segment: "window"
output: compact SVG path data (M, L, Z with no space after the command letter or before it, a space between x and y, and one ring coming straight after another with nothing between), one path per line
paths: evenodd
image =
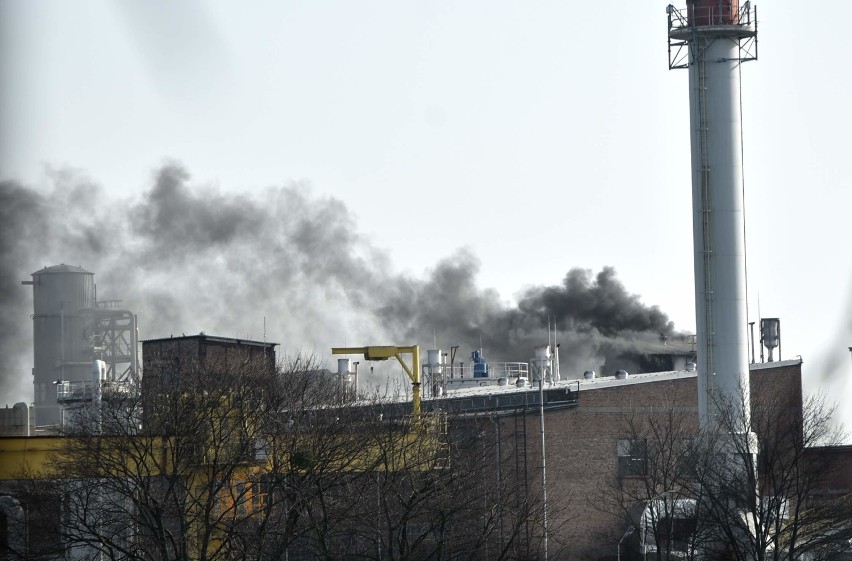
M233 499L236 506L236 515L243 518L247 513L246 505L249 499L248 491L249 487L245 482L239 482L235 484L236 493Z
M252 510L255 512L261 512L266 508L268 500L268 496L270 485L268 481L255 481L251 487L251 496Z
M646 471L647 447L645 440L639 440L623 439L617 441L618 467L618 476L633 476L644 475Z

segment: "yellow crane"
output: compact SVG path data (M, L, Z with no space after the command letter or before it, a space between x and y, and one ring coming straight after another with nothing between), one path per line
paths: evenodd
M411 346L377 346L332 348L332 354L336 355L347 354L362 354L366 360L381 361L396 358L412 382L413 414L415 419L419 419L421 411L421 392L420 353L419 344ZM403 358L402 354L409 354L413 357L411 366Z

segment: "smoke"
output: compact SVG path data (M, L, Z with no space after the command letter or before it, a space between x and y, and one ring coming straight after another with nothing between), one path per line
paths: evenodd
M30 368L32 363L31 290L19 284L40 268L61 263L81 266L95 273L99 300L122 299L123 306L138 314L141 339L204 332L220 335L276 341L284 352L327 356L330 347L390 344L431 346L434 337L441 348L459 344L462 354L481 346L489 360L527 361L536 346L548 341L548 321L556 323L563 367L579 371L612 360L623 361L661 333L674 334L672 322L656 307L648 307L626 290L611 267L594 274L584 269L570 269L561 285L529 289L518 295L517 306L506 304L496 291L478 288L479 261L472 253L461 248L418 279L396 273L380 251L359 233L352 213L337 199L314 195L307 185L292 184L239 194L223 193L213 186L193 184L189 173L178 163L167 163L154 172L151 187L137 199L117 199L76 170L48 171L45 188L35 189L9 181L0 183L2 254L0 261L0 343L4 359L0 393L11 401L32 399Z
M848 374L852 357L852 350L849 346L852 341L852 317L847 314L841 314L841 318L833 328L826 332L831 334L815 358L815 367L810 370L816 373L815 386L819 388L818 391L830 396L840 396L849 395L852 390L852 386ZM852 409L843 406L834 417L842 430L847 431L852 427ZM852 283L849 284L848 300L846 306L838 309L845 310L852 309ZM849 436L847 432L844 439L849 440ZM838 404L843 402L838 398Z
M37 235L44 230L40 220L44 213L44 202L41 196L13 182L3 181L0 185L0 355L3 359L0 369L0 396L12 401L32 401L32 382L26 375L29 371L25 365L31 365L33 359L20 351L31 347L32 327L28 321L31 308L19 282L27 277L18 278L18 272L28 266L27 244L42 242Z
M548 342L548 324L554 325L555 341L560 344L562 366L577 376L586 369L609 368L637 368L648 343L657 341L660 335L678 337L673 324L657 306L644 306L638 296L629 293L617 278L614 267L607 267L595 275L589 270L574 268L567 273L562 285L532 288L520 293L517 307L502 306L496 291L478 289L475 282L479 267L478 259L463 249L443 261L422 281L408 280L380 312L385 321L410 338L429 341L433 332L465 349L484 347L487 358L500 361L526 361L533 355L534 347Z

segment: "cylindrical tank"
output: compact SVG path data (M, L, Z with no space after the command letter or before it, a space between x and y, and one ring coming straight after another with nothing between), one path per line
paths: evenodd
M92 400L95 404L99 404L102 399L103 382L107 379L107 370L106 363L101 360L94 360L91 365L92 393Z
M338 374L342 376L347 376L350 372L350 358L338 358Z
M94 274L81 268L62 264L42 269L32 274L33 284L34 312L36 316L55 314L64 304L66 311L73 311L95 307L95 295Z
M780 318L762 318L760 322L761 334L761 342L768 350L768 358L769 362L774 362L774 349L778 348L780 360ZM763 357L763 353L761 350L761 360Z
M629 375L627 371L622 369L618 369L615 374L615 378L621 380L626 379Z
M584 372L584 378L587 379L594 379L596 376L596 372L592 370L588 370Z
M427 351L427 372L433 376L441 375L442 357L442 351L439 349L431 349Z
M0 409L0 436L30 436L30 413L28 404L21 402L15 404L11 409L6 404L6 408Z
M535 358L540 359L549 359L551 356L550 345L539 345L535 347Z
M474 350L471 354L471 360L473 364L473 378L483 378L489 376L489 366L484 357L480 351Z
M91 365L92 382L102 382L106 380L107 376L107 367L105 362L101 360L94 360Z
M85 335L90 319L82 310L96 308L94 274L81 268L62 264L42 269L32 274L34 309L33 321L34 337L34 397L36 425L59 423L59 407L56 401L55 381L85 381L91 378L92 345Z
M780 338L780 320L777 318L763 318L761 321L763 330L762 337L764 346L769 349L773 349L779 346Z

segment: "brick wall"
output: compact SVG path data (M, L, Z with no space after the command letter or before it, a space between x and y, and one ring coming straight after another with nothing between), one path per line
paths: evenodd
M694 431L698 426L696 377L691 377L581 390L578 407L545 412L545 436L548 497L550 508L551 553L561 544L568 545L558 558L602 560L615 557L618 543L629 525L623 518L609 512L602 500L603 489L611 488L617 476L617 441L629 437L626 420L632 411L644 416L662 414L673 409L684 415L685 421ZM782 401L801 411L801 364L778 366L751 371L751 391L755 401L770 391L782 397ZM541 489L540 428L538 410L534 409L523 416L520 426L511 415L500 418L500 429L509 448L519 441L514 433L526 424L526 456L531 493ZM503 452L509 456L517 450Z

